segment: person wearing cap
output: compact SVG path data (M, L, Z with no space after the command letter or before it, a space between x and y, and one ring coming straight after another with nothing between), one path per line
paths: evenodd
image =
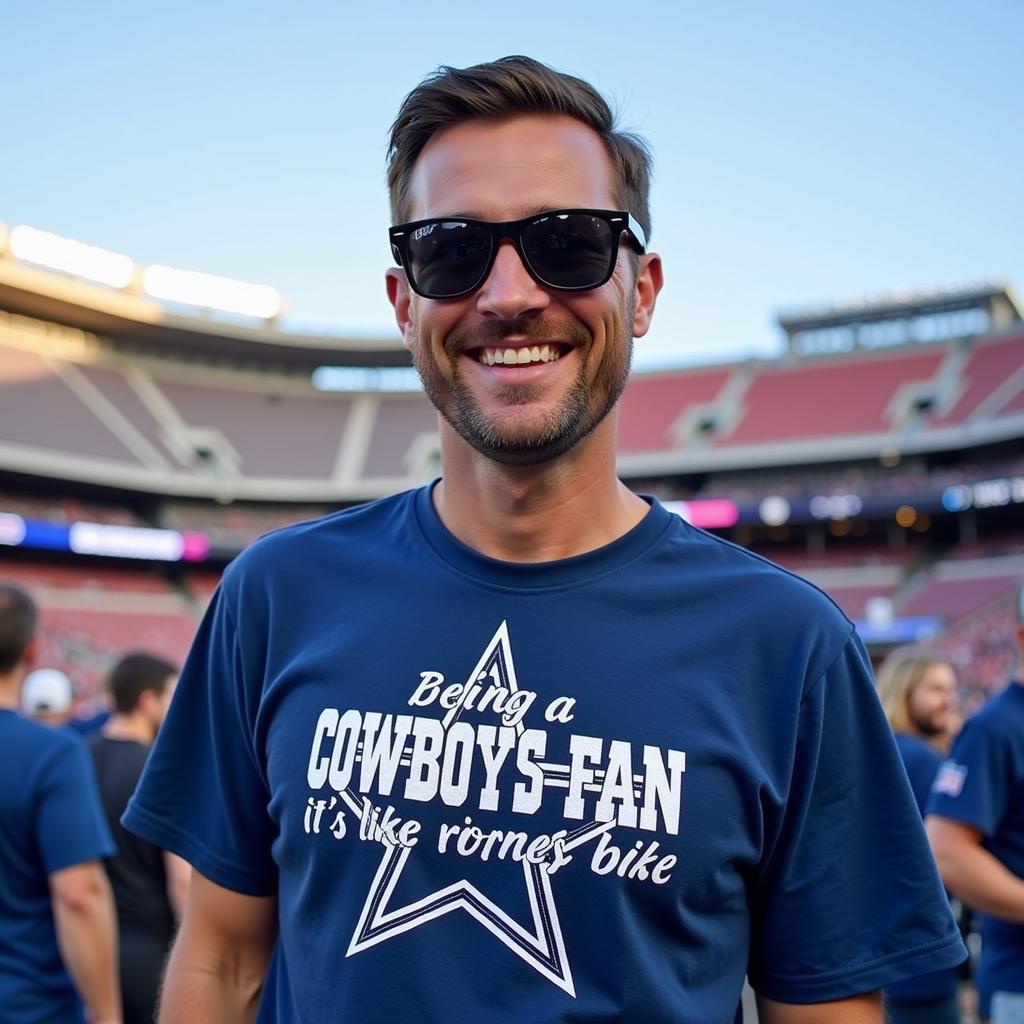
M994 1024L1024 1024L1024 683L1024 584L1018 589L1016 639L1020 654L1017 678L968 720L933 782L925 824L943 881L949 890L977 911L983 944L976 978L980 1012Z
M116 956L116 922L112 895L101 861L115 851L99 799L91 763L82 742L63 730L44 727L20 714L22 683L34 659L37 615L34 603L20 588L0 582L0 1019L6 1024L36 1024L40 1022L83 1022L88 1007L90 1024L113 1024L122 1020Z
M55 727L66 725L71 718L73 697L72 683L66 674L56 668L40 668L29 673L25 678L22 689L22 708L25 713L40 723Z

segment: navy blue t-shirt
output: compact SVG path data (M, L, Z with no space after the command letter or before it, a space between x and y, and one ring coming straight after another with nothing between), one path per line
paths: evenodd
M819 590L753 555L692 528L655 502L644 520L616 542L577 557L541 564L496 562L462 545L440 523L426 488L265 536L231 565L199 631L169 714L125 818L126 827L184 857L213 882L252 895L279 894L279 935L259 1013L260 1022L554 1022L602 1019L649 1024L731 1024L737 1017L744 974L768 998L800 1003L835 1000L961 961L965 954L929 854L917 810L852 625Z
M923 817L933 782L942 760L938 753L930 746L918 738L898 732L895 736L898 751L905 767L917 805ZM957 970L949 969L935 972L891 986L886 990L886 997L893 1002L918 1002L935 1000L950 996L956 991L959 979Z
M966 723L935 780L927 811L977 828L983 836L982 846L1019 878L1024 878L1024 686L1015 681ZM994 991L1024 993L1024 925L979 913L982 953L977 979L983 1017L988 1015L989 1002Z
M84 1019L82 1006L60 956L53 917L48 875L65 868L111 855L115 850L98 798L92 765L81 741L62 730L45 727L9 709L0 709L0 1019L11 1024L66 1024Z

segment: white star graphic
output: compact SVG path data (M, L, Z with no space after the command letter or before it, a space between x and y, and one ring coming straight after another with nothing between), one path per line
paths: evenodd
M458 910L466 911L519 957L560 988L575 998L575 989L546 864L536 864L524 859L522 865L532 918L532 931L514 919L465 878L401 907L389 909L390 900L413 847L400 846L381 836L384 853L364 904L346 955L353 955L394 936ZM467 680L471 683L495 669L501 685L514 693L518 688L506 621L502 622ZM616 822L592 822L580 827L566 837L564 851L569 851L612 829ZM356 816L363 812L359 797L350 790L341 796ZM464 710L462 704L452 708L441 722L446 730ZM524 726L519 722L516 728L521 735Z

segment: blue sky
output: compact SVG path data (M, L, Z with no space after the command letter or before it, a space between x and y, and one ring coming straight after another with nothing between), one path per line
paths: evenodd
M520 51L590 79L616 102L625 124L649 138L655 154L652 245L665 259L666 284L651 334L636 348L639 368L779 353L774 311L867 293L1005 276L1024 288L1024 144L1022 132L1024 5L1017 0L813 2L662 3L536 2L496 5L293 3L70 4L38 0L0 8L0 81L4 82L3 157L0 161L0 222L29 224L152 261L275 285L290 301L286 327L366 334L394 333L381 277L388 260L384 162L387 128L404 94L439 63L465 65Z

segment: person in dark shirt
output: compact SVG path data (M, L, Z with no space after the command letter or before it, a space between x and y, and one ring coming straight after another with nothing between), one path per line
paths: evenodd
M968 721L936 776L927 808L927 829L942 878L949 889L978 910L982 943L978 974L979 1005L982 1017L996 1024L1020 1024L1024 1019L1024 585L1018 590L1016 637L1021 656L1016 678Z
M80 742L62 731L31 720L20 711L22 681L36 658L38 611L32 599L18 587L0 580L0 1019L6 1024L36 1024L41 1021L83 1024L88 1011L90 1024L117 1024L122 1020L116 968L117 941L114 902L100 861L114 849L102 811L89 760Z
M877 676L878 692L891 727L919 809L923 817L931 788L941 763L940 749L949 731L957 706L955 672L941 653L917 645L898 648L889 654L880 667ZM889 1024L958 1024L960 1017L957 998L958 970L947 969L898 983L887 988L884 993Z
M178 669L171 663L143 652L126 655L114 668L109 681L115 712L89 745L97 775L103 807L117 846L117 854L105 862L115 899L120 933L120 971L125 1024L149 1024L153 1019L164 961L183 908L190 868L180 858L130 834L120 825L120 818L134 790L173 693Z

